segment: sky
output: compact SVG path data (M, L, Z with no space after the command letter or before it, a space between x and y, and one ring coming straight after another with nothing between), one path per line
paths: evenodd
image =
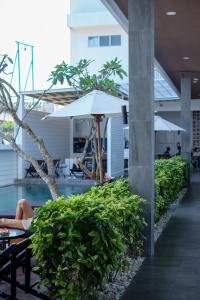
M50 84L47 80L55 65L64 61L69 64L70 54L70 47L69 30L67 27L67 14L69 11L69 0L0 0L0 10L1 14L0 21L1 34L0 43L0 54L7 54L14 59L17 51L16 41L34 45L34 75L35 89L41 89L48 88ZM21 77L22 89L24 89L26 78L31 60L31 48L29 47L20 46ZM17 75L17 69L15 70L13 84L18 86ZM30 90L32 85L28 83L26 90Z

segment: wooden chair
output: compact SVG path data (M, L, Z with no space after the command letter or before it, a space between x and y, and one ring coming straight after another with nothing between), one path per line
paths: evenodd
M26 173L25 178L29 177L27 176L30 175L30 177L39 177L39 176L35 168L32 164L31 162L28 169L27 167L26 169ZM37 160L38 164L42 167L43 170L44 168L44 160Z
M17 300L16 295L17 287L25 291L25 293L31 294L40 299L47 300L51 299L43 293L37 291L34 287L37 283L37 282L31 285L31 262L32 252L29 246L31 244L31 240L27 238L19 243L17 244L12 244L6 249L0 253L0 280L10 283L10 290L9 294L0 291L0 299ZM22 267L24 271L24 283L18 282L17 279L17 268Z
M14 295L14 297L16 296L15 289L16 291L15 278L13 278L13 271L12 273L10 272L11 260L11 253L15 246L13 244L6 249L0 253L0 279L1 281L5 281L5 276L11 275L10 276L11 283L10 286L10 295L7 294L1 291L0 290L0 295L1 299L8 299Z
M59 177L59 167L60 159L55 159L53 160L55 171L56 178L57 177ZM46 162L45 161L42 167L43 171L47 174L48 174L48 171Z
M30 285L30 261L31 255L30 251L32 251L27 247L29 246L31 242L29 239L26 239L17 244L13 244L3 251L0 255L0 279L2 280L10 283L10 295L8 295L4 293L1 295L4 299L16 299L16 288L18 287L26 291L28 291L28 289ZM24 284L17 282L16 274L18 268L23 265L25 265L25 269Z

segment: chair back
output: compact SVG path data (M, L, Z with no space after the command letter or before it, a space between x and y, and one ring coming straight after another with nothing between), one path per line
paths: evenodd
M0 253L0 274L1 276L1 272L11 259L11 254L14 249L15 245L10 245L9 247L4 250Z

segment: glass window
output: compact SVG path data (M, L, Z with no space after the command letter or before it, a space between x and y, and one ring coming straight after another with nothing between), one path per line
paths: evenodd
M111 35L111 46L117 46L121 45L121 35Z
M99 45L99 37L97 36L91 36L89 37L88 38L88 47L98 47Z
M109 46L109 36L100 36L100 41L99 39L100 45L100 47Z

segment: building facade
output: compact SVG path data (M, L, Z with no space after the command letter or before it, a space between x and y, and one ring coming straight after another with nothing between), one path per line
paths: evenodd
M117 57L121 62L124 69L128 72L128 39L127 35L121 27L100 1L96 0L90 0L86 1L78 0L70 1L70 13L68 16L68 26L70 29L71 64L75 64L82 58L90 59L94 61L91 65L91 72L95 73L100 69L105 62Z

